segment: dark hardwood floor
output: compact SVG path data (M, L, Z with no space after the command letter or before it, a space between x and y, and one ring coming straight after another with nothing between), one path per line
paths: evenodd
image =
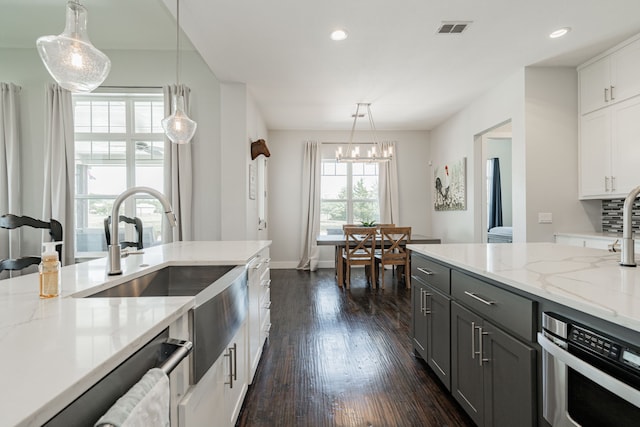
M410 292L387 271L385 290L371 290L366 284L363 270L354 270L350 290L342 290L337 286L332 268L309 273L295 270L271 270L271 332L253 383L249 388L237 425L241 427L272 426L337 426L341 427L370 426L380 427L401 426L470 426L474 425L422 360L413 356L410 338Z

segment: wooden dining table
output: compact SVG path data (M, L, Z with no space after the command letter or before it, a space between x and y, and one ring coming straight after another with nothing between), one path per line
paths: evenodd
M334 251L336 270L336 279L341 287L344 282L344 273L343 264L341 261L343 252L346 245L346 239L344 234L330 234L326 235L318 235L316 239L317 246L334 246L336 251ZM441 239L439 238L417 234L412 234L410 240L406 243L413 244L437 244L441 243Z

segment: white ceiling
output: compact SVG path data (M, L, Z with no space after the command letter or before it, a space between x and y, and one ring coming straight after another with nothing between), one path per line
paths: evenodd
M640 0L272 0L181 0L181 25L210 68L222 82L245 82L265 118L269 129L301 129L334 130L350 128L356 102L370 102L377 129L429 130L520 68L528 65L573 66L640 31ZM175 49L174 0L83 0L89 12L89 33L94 44L101 49ZM0 47L33 47L37 36L60 33L64 25L64 0L0 0ZM441 21L473 21L468 29L461 35L437 35L436 31ZM341 42L332 42L328 33L339 26L347 29L350 38ZM553 29L568 25L573 29L565 38L553 40L546 37ZM188 81L188 69L182 73Z

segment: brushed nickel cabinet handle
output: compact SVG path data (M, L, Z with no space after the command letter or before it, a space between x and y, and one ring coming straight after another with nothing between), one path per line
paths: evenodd
M233 348L233 380L237 381L237 343L234 343Z
M429 307L429 297L433 295L432 294L427 292L425 292L425 315L430 314L432 313L430 308Z
M229 381L224 383L226 384L224 385L229 385L231 389L232 387L233 389L233 366L232 357L231 352L232 354L232 348L228 348L228 352L224 354L224 357L228 357L229 359Z
M608 95L609 88L605 88L604 91L604 103L609 102Z
M483 332L482 327L478 327L479 348L479 353L478 351L479 359L479 366L483 366L483 338L482 340Z
M614 92L615 86L610 86L610 98L611 100L615 100Z
M465 294L487 305L491 305L490 306L495 304L495 301L491 301L487 300L484 299L472 292L466 291L464 291L464 295Z
M433 272L421 267L417 267L418 270L427 275L431 275L435 274Z
M476 327L475 326L475 322L471 322L471 358L474 359L475 359L475 353L476 355L475 346L475 331Z
M615 187L615 176L611 176L611 191L614 192L615 192L616 188Z

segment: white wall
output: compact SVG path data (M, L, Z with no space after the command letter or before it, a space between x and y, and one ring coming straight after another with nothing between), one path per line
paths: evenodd
M525 71L526 156L527 230L528 241L554 241L554 232L579 231L594 231L594 224L599 223L600 209L600 201L582 202L578 200L578 93L577 71L572 68L528 67ZM538 224L538 213L553 213L553 224Z
M433 230L442 230L443 242L480 242L482 237L481 216L481 195L484 178L477 172L481 170L480 146L474 137L497 125L512 119L512 166L514 242L553 241L554 232L570 230L593 231L598 221L598 207L596 203L579 202L577 196L577 74L574 68L560 68L528 67L519 71L499 85L474 101L467 107L431 132L433 163L450 161L462 156L467 156L468 204L467 211L451 212L433 212ZM540 211L553 213L553 224L537 224Z
M482 186L485 180L481 177L482 165L482 149L479 137L476 142L476 136L497 125L511 120L513 137L513 177L514 193L516 188L524 188L523 131L523 89L524 71L516 73L499 85L473 102L467 107L431 131L431 159L435 165L454 161L462 157L467 157L467 209L463 211L444 211L434 212L432 206L432 230L442 238L443 243L460 242L480 242L482 238ZM524 210L525 199L514 194L513 210L515 217ZM524 221L514 221L514 240L517 235L526 233ZM481 179L476 179L477 174Z
M220 84L196 52L184 51L182 55L181 81L191 87L191 117L198 122L198 130L193 141L194 205L194 235L196 240L216 240L220 238L220 190L222 186L219 172L221 163L220 120ZM23 206L23 214L40 217L42 213L43 169L44 112L45 84L53 81L46 71L35 49L0 49L0 81L16 83L22 87L20 99L21 107ZM112 61L112 69L104 84L111 86L160 86L175 82L175 51L105 51ZM27 249L39 254L39 242L32 242Z
M249 200L249 164L253 165L256 170L256 178L259 159L251 160L250 151L250 143L261 138L267 140L267 130L263 119L252 97L243 83L221 83L221 100L222 120L221 127L222 149L221 155L223 160L220 170L222 186L221 192L222 214L221 226L222 234L222 240L244 240L267 239L267 230L258 232L258 198Z
M272 265L276 268L295 268L301 256L302 214L302 163L305 141L313 140L321 142L339 142L348 140L349 132L331 131L302 131L270 131L268 140L271 156L269 160L269 187L270 191L269 210L269 237L273 242L271 250ZM428 162L430 157L428 132L382 132L378 131L379 140L396 140L399 181L400 225L411 225L414 233L439 237L439 232L431 229L430 207L432 203ZM320 267L333 267L333 247L321 247Z

